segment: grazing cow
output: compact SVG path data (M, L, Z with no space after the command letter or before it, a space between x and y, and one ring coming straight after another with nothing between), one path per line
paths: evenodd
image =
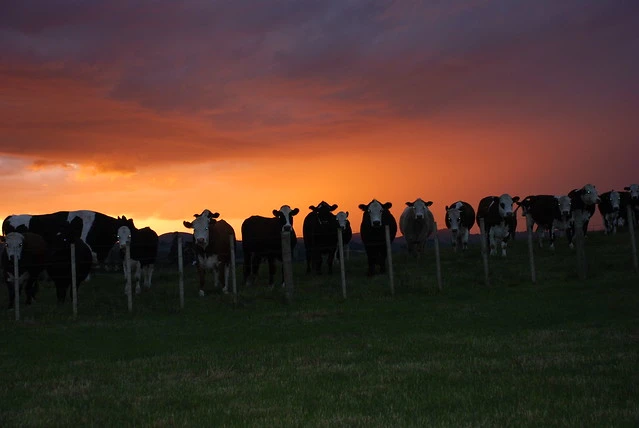
M419 256L423 252L427 238L434 232L434 218L432 213L428 207L432 205L432 201L425 202L420 197L413 202L406 202L407 206L401 214L399 224L400 231L404 237L410 254Z
M124 259L123 268L126 280L129 272L126 266L125 252L126 246L129 245L130 249L130 259L135 268L135 279L136 285L135 290L136 294L141 294L141 276L144 275L144 284L145 288L150 289L152 284L152 278L154 267L157 257L159 238L157 233L148 227L137 229L134 224L133 219L128 219L124 216L118 218L120 225L117 232L117 238L121 253ZM127 285L125 288L125 295L130 292Z
M281 232L286 231L290 232L291 253L296 245L297 240L293 225L293 217L300 212L298 208L291 209L289 205L284 205L278 210L273 210L274 217L251 216L244 221L241 228L242 232L242 245L244 256L244 283L249 286L253 284L262 258L267 258L269 267L269 285L274 286L275 264L275 259L282 260Z
M91 250L87 244L81 240L81 234L83 226L82 218L76 217L61 231L56 235L56 240L50 247L47 258L46 269L49 277L54 283L56 288L58 304L64 304L68 288L70 297L72 297L72 291L70 286L72 282L71 259L71 244L75 244L75 262L76 282L77 286L88 277L93 263L93 256Z
M311 273L311 265L313 265L317 274L321 274L321 268L324 254L327 254L327 259L328 273L332 273L333 258L337 247L337 232L338 224L336 218L333 212L338 206L337 204L329 205L327 202L323 201L316 206L309 206L310 211L306 216L303 223L303 237L306 251L307 269L307 273Z
M594 215L596 208L596 204L599 200L597 190L593 184L587 184L579 189L574 189L570 191L568 195L571 199L572 215L572 221L571 225L567 230L567 234L571 249L574 246L573 241L574 231L577 223L582 225L584 237L586 236L590 218Z
M475 210L470 204L464 201L457 201L448 206L445 207L446 212L445 221L446 227L451 230L452 246L455 252L460 245L463 251L468 249L469 232L475 224Z
M516 217L513 210L513 203L520 201L518 196L512 197L508 194L503 194L500 196L487 196L480 201L477 211L476 218L477 223L480 224L480 220L484 218L484 226L487 237L491 255L497 255L497 243L499 242L501 246L501 254L504 258L507 254L506 249L509 238L514 235L516 227Z
M2 255L1 262L4 272L4 279L8 289L9 295L9 309L14 306L15 291L14 284L14 260L18 259L19 288L24 288L26 295L26 304L29 305L35 298L37 290L37 279L40 273L44 270L46 261L47 245L43 237L37 234L26 231L20 232L11 232L4 236L0 237L0 242L4 243L6 248ZM20 226L17 230L24 230Z
M348 219L349 212L340 211L336 215L336 220L338 224L338 228L342 230L342 238L343 250L346 254L349 250L349 244L352 238L352 229L350 223ZM339 260L339 252L340 251L336 250L335 260Z
M537 224L537 232L540 248L543 247L543 236L545 231L548 231L550 242L550 249L554 251L555 229L564 231L570 226L571 206L571 201L569 197L565 195L560 196L548 195L531 195L516 203L522 209L522 216L530 215L534 224Z
M599 197L600 201L599 200L598 208L604 222L604 234L615 234L617 230L617 225L620 213L620 203L621 201L619 192L612 190L611 191L602 193Z
M382 204L378 200L374 199L367 204L360 204L359 207L363 212L363 216L360 231L362 241L365 247L368 261L368 276L374 275L376 265L380 267L380 272L385 274L386 266L387 250L385 236L385 226L389 225L390 240L392 244L397 232L397 223L390 210L392 203L388 202Z

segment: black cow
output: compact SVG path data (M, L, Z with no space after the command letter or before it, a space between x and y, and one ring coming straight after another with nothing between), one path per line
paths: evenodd
M136 228L132 219L128 219L124 216L118 217L119 225L116 237L119 243L121 254L126 264L125 253L127 244L130 248L130 261L135 266L136 294L141 294L141 276L144 275L144 285L146 289L150 289L152 284L152 278L154 267L157 257L159 238L157 233L149 227L145 227L141 229ZM126 280L129 273L127 267L123 266ZM125 295L130 292L125 285Z
M599 200L597 190L593 184L587 184L579 189L574 189L570 191L568 195L571 199L572 219L571 225L567 230L567 235L571 248L574 246L573 241L574 231L577 223L578 224L582 225L584 237L586 236L590 218L594 215L596 208L596 204Z
M390 211L392 203L388 202L381 204L378 200L374 199L367 204L360 204L359 207L363 212L363 216L360 231L362 241L365 247L368 261L368 276L374 275L376 265L380 267L380 272L384 273L386 269L387 250L385 236L385 226L389 226L390 239L391 244L397 233L397 224L396 220Z
M634 214L634 221L635 219L634 227L636 228L639 221L639 185L633 183L632 185L624 187L625 191L620 192L620 201L619 226L622 226L628 224L627 211L627 207L630 206Z
M0 242L5 245L5 250L2 254L1 258L1 262L4 272L4 279L8 289L9 295L9 299L8 308L14 307L15 292L14 283L14 260L18 259L19 288L24 288L26 296L26 305L31 304L34 299L37 292L37 279L40 273L46 268L47 244L43 237L39 235L25 230L21 225L17 229L21 232L11 232L4 236L0 237Z
M303 223L303 237L305 246L307 265L307 273L311 273L311 265L313 265L316 273L321 274L321 268L324 254L327 254L327 259L328 273L332 273L333 258L337 247L337 231L338 225L336 217L332 212L339 206L335 204L331 205L323 201L316 206L309 206L310 211L306 216Z
M458 201L444 207L446 211L445 221L446 227L451 230L452 246L454 251L456 251L458 246L462 246L462 250L466 250L468 247L469 233L475 223L475 210L470 204L464 201Z
M555 229L566 231L571 222L571 199L565 195L561 196L547 195L531 195L516 203L522 208L522 216L530 215L534 224L537 224L537 233L540 247L543 247L543 236L545 231L548 232L550 240L550 249L554 251L555 233Z
M193 214L196 219L192 222L183 221L185 227L193 229L195 255L200 287L199 293L201 297L205 295L204 290L206 271L210 270L213 272L215 288L218 289L221 283L224 283L223 292L228 294L229 288L229 283L231 256L231 240L235 249L236 239L234 229L225 220L215 220L219 217L219 213L212 213L207 208L200 214Z
M275 259L282 260L281 231L290 231L291 253L296 245L297 240L293 225L293 217L300 212L298 208L292 209L288 205L284 205L278 210L273 210L274 217L251 216L244 221L241 228L242 232L242 245L244 256L244 281L246 285L252 285L257 275L258 269L262 258L267 258L269 266L269 285L274 286L275 264Z
M618 220L620 215L621 197L619 192L613 190L602 193L599 198L598 208L604 222L604 234L615 234L617 230Z
M480 220L484 218L484 226L490 250L490 255L497 255L497 246L498 241L501 245L501 255L505 258L506 254L507 243L510 237L514 237L517 223L516 217L513 210L513 203L520 201L518 196L512 197L508 194L503 194L500 196L487 196L480 201L477 211L476 218L477 223L480 224Z
M88 277L93 263L93 256L90 248L81 238L83 223L82 219L76 217L70 223L66 223L66 227L58 233L55 240L50 247L47 257L46 269L49 277L54 283L56 288L58 303L64 304L68 288L70 297L72 297L72 291L70 286L72 282L71 257L71 244L75 244L75 262L76 282L77 286Z
M340 211L336 215L336 220L338 224L338 228L342 230L342 238L343 250L345 254L348 254L349 248L349 244L352 238L352 230L349 219L348 221L349 212ZM339 260L339 252L336 248L335 260Z
M57 241L57 236L68 224L69 211L60 211L51 214L29 215L30 214L11 215L5 218L2 225L2 234L6 235L11 232L22 231L28 231L40 235L48 244L52 244Z

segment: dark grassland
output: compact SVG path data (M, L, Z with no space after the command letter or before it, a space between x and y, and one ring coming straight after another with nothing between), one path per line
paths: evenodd
M134 298L134 314L128 314L121 273L98 273L80 288L79 318L73 320L70 302L57 308L53 286L42 285L36 304L22 310L23 321L13 321L14 313L5 311L0 324L0 426L392 426L639 426L639 276L633 272L628 232L612 237L592 232L586 243L590 278L582 282L577 279L574 254L561 239L556 254L537 249L538 284L530 283L526 242L521 238L511 245L508 259L491 258L491 288L484 287L480 252L476 246L463 255L455 255L450 248L442 248L443 292L436 289L433 249L420 261L395 253L396 295L391 298L386 277L365 278L365 257L356 254L347 268L348 299L342 299L338 273L306 276L304 263L295 264L295 303L284 306L281 291L264 288L265 265L261 267L261 285L241 292L239 305L234 306L231 297L212 292L199 299L193 266L187 266L185 310L179 310L177 271L157 268L153 290ZM2 304L6 305L6 291L2 291Z

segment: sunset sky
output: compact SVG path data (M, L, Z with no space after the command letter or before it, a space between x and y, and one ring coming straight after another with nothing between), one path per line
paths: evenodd
M348 212L356 231L363 217L357 206L374 198L394 203L392 211L398 219L406 201L432 200L436 222L444 228L444 206L462 198L475 206L486 195L562 194L591 182L602 192L639 182L639 0L435 0L431 1L349 0L242 0L224 1L202 0L4 0L0 12L0 215L86 209L132 217L138 227L151 226L159 233L185 229L181 223L207 207L231 223L240 237L240 223L251 214L265 215L284 204L301 208L295 224L299 235L309 205L325 200Z

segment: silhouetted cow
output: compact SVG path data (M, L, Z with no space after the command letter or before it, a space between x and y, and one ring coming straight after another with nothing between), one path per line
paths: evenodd
M331 205L323 201L316 206L309 206L310 211L306 216L303 223L303 237L306 251L307 269L307 273L311 273L311 265L313 265L316 273L321 274L321 268L323 255L327 255L327 262L328 272L332 273L333 258L337 247L337 231L338 225L336 217L332 212L339 206L335 204Z
M400 216L399 227L401 232L404 237L410 254L419 256L423 252L427 238L434 232L434 218L432 213L428 207L432 205L432 201L425 202L420 197L413 202L406 202L406 207Z
M594 215L596 208L596 204L599 200L597 191L594 185L590 184L587 184L580 189L574 189L570 191L568 195L571 199L572 217L571 227L567 228L567 234L571 248L574 246L573 241L574 232L576 223L582 225L584 237L586 236L590 218Z
M475 223L475 210L470 204L464 201L457 201L448 206L445 207L446 212L445 221L446 227L451 231L452 245L454 251L456 251L458 246L461 246L462 250L466 250L468 246L469 233Z
M359 207L363 212L363 216L360 231L362 241L365 247L368 261L368 275L371 276L375 273L375 265L379 266L381 274L386 271L386 266L387 250L385 236L385 226L389 225L390 240L392 244L397 232L397 223L390 210L392 203L388 202L381 204L378 200L374 199L367 204L360 204Z
M289 205L284 205L278 210L273 210L274 217L251 216L242 223L242 245L244 256L244 281L246 285L252 285L257 275L261 258L267 258L269 267L269 285L274 286L275 264L275 259L282 260L281 232L286 231L290 232L291 253L296 245L297 240L293 225L293 217L300 212L298 208L291 209Z
M503 194L500 196L487 196L480 201L477 211L476 218L477 223L480 224L480 220L484 218L484 225L490 251L490 255L497 255L497 243L499 242L501 246L501 253L504 258L507 254L506 250L509 237L514 237L517 221L513 209L513 204L519 200L518 196L512 197L508 194Z
M28 231L24 231L24 227L21 226L17 228L23 232L10 232L5 236L0 236L0 242L5 245L5 250L2 254L1 261L4 272L4 279L8 289L9 297L9 309L14 306L15 291L14 284L14 260L18 259L19 288L25 290L27 305L31 304L34 299L37 292L37 279L39 274L44 270L46 261L47 246L46 242L42 236Z
M620 210L621 200L619 192L612 190L611 191L602 193L599 198L598 208L604 222L604 234L615 234L617 230L618 221L620 214Z
M117 238L124 263L126 263L125 252L127 244L130 246L130 260L132 264L131 268L135 267L135 290L136 294L141 294L141 277L145 276L143 281L145 288L150 289L152 284L152 277L157 256L159 242L159 238L157 233L149 227L145 227L141 229L136 228L132 219L128 219L124 216L117 218L121 221L117 233ZM129 272L126 266L123 266L126 281ZM128 285L125 288L125 294L129 294Z
M540 247L543 247L543 236L545 231L548 231L550 240L550 249L554 250L555 234L555 228L564 231L570 226L571 218L571 199L565 195L561 196L547 195L533 195L525 197L522 201L517 203L522 209L522 217L530 213L533 223L538 225L537 232Z
M620 192L620 207L619 220L618 224L621 226L628 224L627 213L627 207L630 206L634 214L635 222L634 227L637 227L637 223L639 222L639 185L633 183L632 185L624 187L625 191Z

